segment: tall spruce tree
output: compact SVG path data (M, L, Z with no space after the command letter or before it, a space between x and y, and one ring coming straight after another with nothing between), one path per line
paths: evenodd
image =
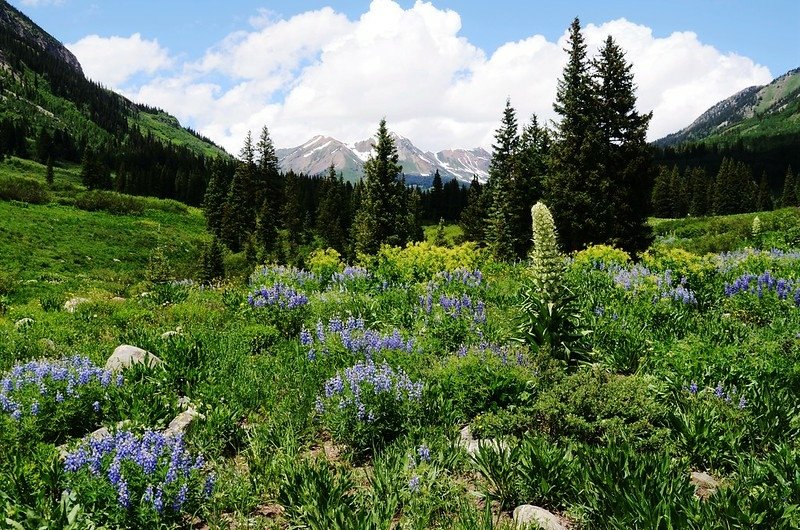
M210 175L203 202L203 209L206 217L207 229L217 237L221 238L225 207L227 196L230 186L231 176L229 172L229 166L221 157L217 157L211 163L211 168Z
M270 254L275 248L278 237L278 230L280 223L283 192L277 155L267 127L263 126L256 148L257 166L255 170L255 184L254 201L257 206L257 223L256 230L257 240L263 254Z
M519 142L518 127L515 110L507 99L500 127L496 130L492 156L490 163L487 190L489 194L489 206L485 233L487 244L495 259L500 260L510 260L515 258L516 238L521 236L513 232L515 224L513 220L515 207L513 203L515 179Z
M763 171L759 182L756 203L756 207L758 211L768 211L773 209L773 202L768 177L766 171Z
M372 254L377 252L381 244L404 245L408 239L407 212L405 208L406 194L404 179L401 175L402 167L398 163L398 155L396 146L386 127L386 120L382 119L379 125L374 152L364 165L364 180L361 203L354 222L354 230L355 248L357 252Z
M538 117L534 114L531 118L530 122L523 127L518 147L515 176L511 190L511 214L512 233L515 234L514 243L515 254L519 258L524 258L529 251L532 241L532 222L530 205L539 201L543 194L543 180L547 172L547 159L550 141L548 129L539 125Z
M603 136L603 149L602 168L599 173L601 180L598 187L600 194L594 202L606 202L608 206L600 209L600 230L598 242L610 242L630 252L645 250L652 240L652 231L647 221L650 198L649 185L652 159L646 136L652 113L640 114L636 109L636 97L631 64L626 61L624 52L609 35L594 64L597 81L597 100L596 107ZM686 208L682 190L679 195L679 215L685 215Z
M785 176L783 190L781 197L780 204L782 208L793 206L798 206L800 202L798 195L798 185L794 174L790 165Z
M254 152L251 133L248 131L237 165L226 200L223 218L222 235L224 242L232 251L237 252L244 249L245 243L249 241L256 227L256 207L253 196L255 187L254 180L255 167Z
M430 194L430 219L436 219L441 218L444 214L444 205L443 200L444 196L443 191L443 183L438 167L433 176Z
M661 218L669 218L673 217L674 208L673 205L673 196L671 188L671 170L666 166L661 166L655 179L652 194L652 211L655 216Z
M546 196L563 244L568 251L583 248L587 243L603 241L606 235L602 222L611 214L611 204L602 200L605 194L601 188L602 158L604 154L603 132L600 128L600 112L596 95L597 89L587 56L587 47L582 33L579 19L575 18L569 29L568 46L566 50L569 56L562 78L558 82L554 110L561 118L555 133L555 140L550 150L550 169L546 183Z
M691 199L689 209L689 214L695 217L710 215L712 208L713 179L710 178L704 168L700 167L696 167L688 170L691 193Z
M467 201L466 205L462 211L459 220L459 225L462 231L462 239L466 241L471 241L481 243L485 241L485 221L487 208L486 207L486 194L477 176L473 176L467 195Z
M335 167L332 163L327 176L322 184L316 220L318 234L326 246L336 250L343 256L346 252L349 211L344 183L341 175L337 176Z
M422 224L423 214L421 193L418 187L408 190L407 205L408 214L407 217L407 241L414 242L424 241L425 237Z

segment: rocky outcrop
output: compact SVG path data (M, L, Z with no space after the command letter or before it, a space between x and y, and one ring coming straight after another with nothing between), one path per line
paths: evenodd
M129 345L120 345L114 351L105 364L105 369L114 372L120 371L138 363L145 363L149 366L155 366L162 363L161 359L144 349Z
M544 530L567 530L567 527L558 516L543 508L536 506L527 504L516 507L513 513L513 519L517 527L524 528L528 527L533 528L538 528Z

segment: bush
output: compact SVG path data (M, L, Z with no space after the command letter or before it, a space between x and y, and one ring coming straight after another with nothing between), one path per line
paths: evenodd
M325 383L323 394L317 398L316 411L325 426L336 440L347 444L358 454L365 453L374 447L382 447L419 421L419 411L423 388L423 383L414 382L401 370L395 370L385 362L379 366L371 361L357 363L351 367L339 372Z
M14 200L32 204L45 204L50 202L50 196L45 184L37 180L31 178L0 176L0 199L7 200Z
M187 449L181 436L169 436L148 430L141 437L127 431L120 431L114 435L83 441L65 457L65 467L71 489L75 490L95 514L99 515L114 527L152 528L161 523L180 524L185 514L196 513L202 502L210 496L214 485L214 475L204 473L205 462L202 456L194 457Z
M80 194L76 197L75 206L80 209L88 211L104 211L116 215L140 215L144 212L146 201L142 198L131 196L109 191L97 190L92 190Z
M383 245L376 256L360 256L359 259L368 269L373 270L378 277L388 282L420 282L429 280L440 271L453 271L459 269L475 270L485 261L485 256L477 247L475 243L469 242L450 248L438 247L426 242L408 243L405 248Z

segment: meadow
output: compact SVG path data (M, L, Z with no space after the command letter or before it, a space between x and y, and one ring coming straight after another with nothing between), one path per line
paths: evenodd
M240 255L225 258L230 270L247 272L212 285L198 282L200 249L208 241L201 212L166 201L83 196L73 169L64 168L40 205L12 198L0 202L0 528L159 528L464 529L515 528L512 511L524 503L546 508L571 528L800 528L800 259L797 208L760 214L755 232L753 216L655 221L656 243L636 260L616 249L599 245L566 257L557 281L570 295L546 312L532 310L525 297L533 275L530 262L496 263L471 243L438 247L429 242L389 248L346 265L333 250L313 252L301 269L265 264L246 269ZM105 369L106 359L122 343L143 348L161 359L115 372ZM182 435L163 434L174 417L189 408L199 414ZM41 167L30 166L31 180L41 180ZM106 426L106 436L88 436ZM68 311L66 301L83 298Z

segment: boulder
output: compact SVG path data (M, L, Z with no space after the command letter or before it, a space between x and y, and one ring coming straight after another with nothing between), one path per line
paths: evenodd
M705 472L692 471L690 475L690 481L695 487L695 495L702 499L706 499L715 493L719 487L720 483L717 479Z
M34 319L27 317L20 319L15 322L15 330L23 330L28 328L34 324Z
M190 407L176 416L170 423L165 431L166 435L174 436L185 433L190 424L197 418L202 418L203 416L193 408Z
M478 440L474 439L469 426L465 426L460 432L459 445L471 456L477 453L481 446L486 447L491 447L496 451L508 449L507 442L499 441L490 438Z
M159 365L162 361L155 355L141 348L129 345L120 345L114 351L105 364L105 369L114 372L127 368L136 363L145 363L151 366Z
M85 303L90 301L86 298L78 297L73 297L65 302L64 306L63 306L66 311L70 313L74 313L78 305Z
M543 530L566 530L567 528L559 517L547 510L537 506L527 504L516 507L513 513L513 519L515 524L519 527L527 527L532 525Z

